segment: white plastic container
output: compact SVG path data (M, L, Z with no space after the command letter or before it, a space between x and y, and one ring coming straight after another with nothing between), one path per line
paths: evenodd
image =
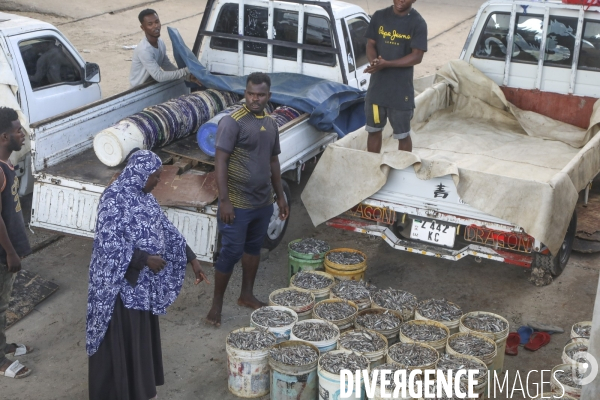
M343 347L340 343L340 339L345 335L354 332L354 330L350 330L341 334L337 344L337 349L342 350L354 351L356 353L364 355L370 362L370 367L371 369L381 364L385 363L388 346L388 342L386 337L380 333L370 330L369 334L378 336L385 342L385 346L382 349L370 352L363 352Z
M315 304L330 297L330 290L335 284L335 278L330 274L325 272L319 271L304 271L304 272L316 274L324 276L331 279L331 284L325 288L319 289L305 289L294 285L294 282L296 275L293 276L290 281L290 287L311 291L315 297Z
M269 364L271 368L271 390L270 392L272 400L315 400L318 394L318 386L317 367L318 359L311 363L306 365L298 366L285 364L270 357L269 358ZM318 353L318 349L309 343L292 341L288 341L283 343L274 345L274 348L296 346L299 342L314 349Z
M258 327L269 331L274 334L277 340L277 343L280 343L284 341L289 340L292 327L297 323L298 319L296 312L286 307L278 306L266 306L253 311L250 317L250 325L253 327ZM270 309L283 311L289 313L293 316L294 320L291 324L280 327L272 327L262 326L256 323L253 319L254 314L259 311L265 308L270 308Z
M134 148L145 149L144 141L144 137L141 131L133 123L126 121L122 121L115 125L110 127L100 132L94 137L93 144L94 151L99 160L104 164L110 167L116 166L122 163Z
M312 344L317 347L321 355L335 349L340 335L339 329L336 325L324 320L316 319L309 319L297 323L297 325L310 322L314 322L322 324L327 324L335 328L337 332L333 338L326 340L313 342L302 339L294 335L293 330L290 334L290 340L296 340L306 342Z
M499 374L503 372L506 343L509 332L509 322L503 317L497 314L486 312L470 312L463 315L460 321L459 328L459 332L472 333L477 333L489 337L495 341L497 348L497 353L490 368L490 369L495 371ZM497 333L475 330L466 327L463 322L465 318L470 316L483 315L481 314L492 316L498 318L506 323L506 329Z
M575 328L578 326L590 326L592 325L592 321L583 321L575 324L572 327L570 336L573 342L577 343L578 342L584 342L585 340L589 340L589 337L585 338L586 337L581 337L575 332Z
M470 333L460 332L450 336L447 343L446 352L448 354L459 356L464 356L464 354L458 352L452 349L451 345L452 339L456 337L468 335L472 336L476 336L484 340L493 345L494 349L491 353L481 356L474 356L484 362L490 371L493 371L492 364L496 358L497 352L497 346L495 341L489 337L482 335L478 333Z
M354 320L357 314L358 310L357 305L353 302L340 299L327 299L322 301L313 308L313 318L325 320L330 322L336 325L339 329L341 333L352 328L354 324ZM331 321L324 318L318 314L319 306L328 303L339 303L337 302L346 303L356 310L349 316L340 320Z
M564 347L562 355L562 359L563 363L572 365L580 369L580 371L585 372L587 369L587 363L581 363L571 358L567 353L571 348L583 345L589 350L589 340L583 340L580 342L575 342L569 343Z
M443 329L445 333L445 338L434 341L428 342L424 341L420 342L428 345L435 349L441 354L445 353L447 344L448 338L450 334L448 327L442 323L432 320L413 320L403 323L400 327L399 336L400 342L405 343L412 343L419 342L403 334L402 329L403 325L428 325Z
M319 382L319 400L330 400L339 399L341 394L340 385L340 374L334 374L327 371L322 368L321 363L322 355L319 359L318 369L317 367ZM347 399L362 400L366 398L363 378L361 373L360 393L356 393L356 384L352 384L352 391L349 397L344 397ZM338 353L351 354L351 351L343 350L335 350L331 353Z
M459 332L460 318L457 319L452 321L432 320L433 321L439 322L445 325L449 330L449 334L451 335ZM430 320L432 319L427 318L420 314L418 309L419 307L418 305L414 313L414 319L417 320ZM454 304L455 306L455 303L449 302L450 304ZM420 305L422 302L418 304Z
M565 394L561 397L558 397L561 393L557 394L547 392L530 399L532 400L543 399L564 400L577 400L573 397ZM557 396L557 397L553 397L553 396Z
M260 397L269 393L270 387L270 369L268 361L268 354L271 347L259 350L251 351L238 349L229 345L227 338L226 341L226 347L228 370L228 387L231 393L239 397L250 398ZM251 331L257 329L252 327L247 327L234 330L230 333Z
M551 373L550 382L552 391L559 394L563 392L568 395L578 399L581 397L581 388L573 387L567 385L558 381L555 377L555 372L560 370L565 372L568 374L572 374L575 366L571 364L562 364L553 368ZM585 371L581 371L582 374Z

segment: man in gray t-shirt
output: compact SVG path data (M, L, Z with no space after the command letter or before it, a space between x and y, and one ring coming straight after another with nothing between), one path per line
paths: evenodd
M160 37L161 24L157 14L153 9L148 9L141 11L138 17L145 35L136 48L133 53L132 62L129 79L131 88L145 83L150 77L159 82L175 80L185 77L189 77L189 71L187 67L180 69L173 65L166 54L166 47L163 41Z

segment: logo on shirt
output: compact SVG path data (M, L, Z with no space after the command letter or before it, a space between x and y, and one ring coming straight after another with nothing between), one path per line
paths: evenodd
M394 40L399 39L410 40L412 35L408 34L403 34L397 33L395 29L391 32L387 31L386 32L383 26L380 26L378 32L384 39L388 39L392 41L396 41Z
M266 128L263 126L261 126L260 131L266 131Z

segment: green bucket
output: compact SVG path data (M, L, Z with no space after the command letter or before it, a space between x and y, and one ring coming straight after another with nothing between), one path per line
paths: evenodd
M288 258L289 270L289 280L292 276L301 271L324 271L324 259L313 260L296 258L290 254Z
M304 239L297 239L290 242L289 241L288 248L288 254L298 259L315 260L323 260L325 256L325 255L329 249L324 252L315 254L300 253L292 249L291 246L295 243L302 241Z

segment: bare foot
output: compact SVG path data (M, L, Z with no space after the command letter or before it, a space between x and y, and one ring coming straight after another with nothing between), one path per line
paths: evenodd
M257 299L252 295L253 296L247 297L240 297L237 302L239 306L250 308L255 310L265 306L267 306L267 304L262 302Z
M24 375L24 376L28 376L30 374L30 370L27 368L25 367L22 369L17 373L15 378L18 378ZM0 365L0 372L5 372L8 368L13 362L14 361L6 360L5 363Z
M205 322L210 325L212 325L216 327L220 327L221 323L221 310L213 306L205 319Z

